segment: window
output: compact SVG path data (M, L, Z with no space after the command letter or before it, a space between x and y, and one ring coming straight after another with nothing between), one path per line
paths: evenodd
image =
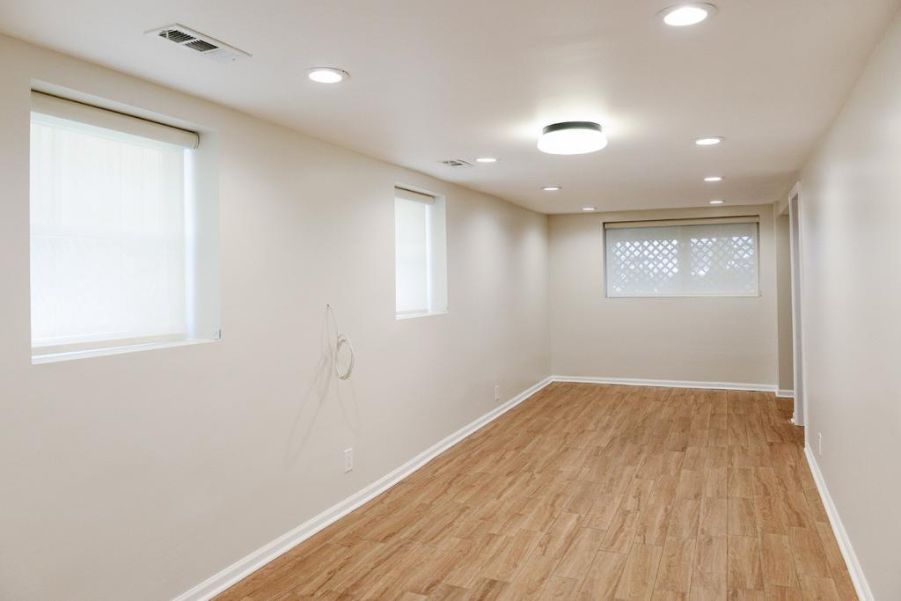
M447 310L446 245L445 238L445 204L442 198L401 188L395 188L395 199L396 318L404 318L443 313Z
M190 169L198 136L194 133L35 92L32 96L30 174L31 277L31 322L33 357L39 357L130 345L180 341L214 334L198 331L196 274L194 189Z
M758 292L758 226L756 218L725 218L701 220L679 220L656 222L605 223L607 297L739 296L756 296Z

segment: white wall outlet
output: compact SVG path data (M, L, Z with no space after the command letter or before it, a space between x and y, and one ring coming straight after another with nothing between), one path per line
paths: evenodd
M494 387L494 398L497 403L501 400L501 395L500 386L496 384Z
M818 456L822 456L822 451L823 453L822 446L822 434L820 431L817 435L818 452Z
M354 452L353 448L349 448L344 450L344 472L347 473L352 471L354 466Z

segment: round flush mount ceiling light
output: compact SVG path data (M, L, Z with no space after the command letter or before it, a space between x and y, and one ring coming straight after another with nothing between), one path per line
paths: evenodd
M664 9L660 14L665 24L674 27L682 27L695 25L704 21L715 14L717 10L714 5L707 3L690 2L676 5Z
M593 212L596 210L595 207L591 207L587 206L586 207L582 207L582 211L585 212Z
M331 84L339 83L349 78L351 76L348 72L341 69L330 67L317 67L308 70L308 78L316 83Z
M723 142L724 138L719 136L714 137L704 137L696 139L695 144L699 146L712 146L717 145Z
M561 190L563 186L555 185L551 185L549 186L545 186L541 189L546 192L556 192Z
M724 204L724 200L718 199L714 200L710 200L709 203L711 205L720 205Z
M724 181L722 176L708 176L704 178L704 181L708 183L716 183Z
M475 159L477 163L487 164L496 163L497 159L493 157L481 157Z
M573 155L591 153L602 149L607 146L607 139L598 123L585 121L570 121L552 124L544 127L541 135L538 140L537 146L540 151L550 154L565 155Z

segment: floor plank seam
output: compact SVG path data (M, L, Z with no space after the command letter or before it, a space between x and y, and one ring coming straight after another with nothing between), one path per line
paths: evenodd
M830 601L848 601L854 591L802 450L803 430L788 423L793 402L765 392L630 386L555 382L433 459L428 465L216 597L218 601L279 601L391 599L430 601L458 599L539 600L552 599L638 601L762 601L771 594Z

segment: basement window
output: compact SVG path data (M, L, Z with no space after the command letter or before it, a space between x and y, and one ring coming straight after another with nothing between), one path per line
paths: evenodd
M395 256L396 278L396 319L402 319L447 313L447 278L446 255L445 199L430 194L398 187L395 190Z
M758 296L758 220L755 216L734 218L608 223L604 225L606 257L606 289L608 297L695 297Z
M30 167L31 330L33 363L176 345L219 337L215 259L215 207L210 205L209 194L200 190L195 179L199 134L53 96L32 92Z

